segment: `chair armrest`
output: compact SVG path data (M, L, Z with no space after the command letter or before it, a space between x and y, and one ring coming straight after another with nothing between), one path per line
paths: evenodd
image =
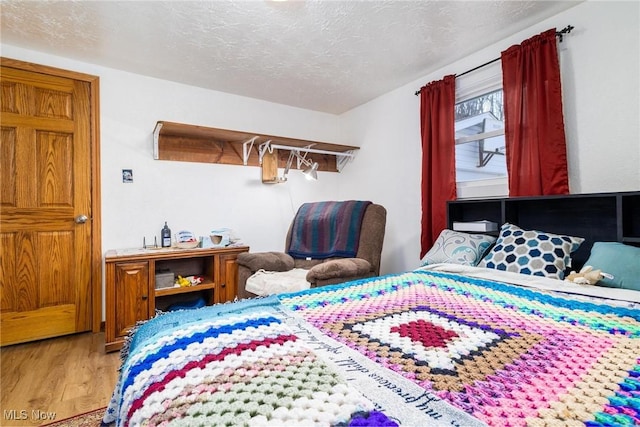
M317 265L311 268L307 275L307 280L311 283L316 283L323 280L338 278L349 278L365 276L369 274L371 270L371 265L368 261L361 258L344 258L342 259L334 259Z
M237 264L246 267L253 272L255 272L261 269L268 271L286 271L291 270L294 266L294 259L288 254L280 252L262 252L254 253L244 252L237 255Z

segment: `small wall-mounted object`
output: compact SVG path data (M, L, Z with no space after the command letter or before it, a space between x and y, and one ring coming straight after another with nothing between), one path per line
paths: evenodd
M272 150L276 153L277 160L276 167L284 168L292 150L307 153L313 153L313 161L318 163L317 171L339 172L346 163L353 158L359 147L260 134L162 121L158 121L155 127L153 135L153 145L154 159L251 166L260 166L264 158L264 152Z
M262 183L278 183L278 170L277 166L278 164L277 151L278 150L274 149L270 152L265 153L262 159Z
M133 183L133 173L132 169L122 169L122 182L125 183Z

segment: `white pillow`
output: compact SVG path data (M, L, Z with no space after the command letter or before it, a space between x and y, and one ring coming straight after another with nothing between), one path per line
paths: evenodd
M434 243L434 245L425 255L420 262L422 266L431 264L442 263L449 263L474 266L481 260L483 255L492 244L496 241L496 237L484 234L473 234L458 232L447 229L444 229Z
M245 289L250 292L260 296L264 296L276 294L296 292L310 288L310 283L305 279L309 270L298 268L294 268L290 270L281 272L266 271L261 269L256 272L246 280Z

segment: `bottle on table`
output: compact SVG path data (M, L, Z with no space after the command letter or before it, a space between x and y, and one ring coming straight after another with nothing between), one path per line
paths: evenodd
M168 226L166 220L163 229L162 227L161 234L161 246L164 247L171 247L171 231Z

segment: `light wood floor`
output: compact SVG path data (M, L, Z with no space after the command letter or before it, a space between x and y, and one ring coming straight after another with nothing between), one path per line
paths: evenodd
M117 371L120 365L119 352L104 353L104 334L83 333L69 336L16 345L0 348L1 370L0 381L0 426L35 426L45 424L52 421L44 419L51 413L55 413L55 420L60 420L71 416L107 406L117 379Z

